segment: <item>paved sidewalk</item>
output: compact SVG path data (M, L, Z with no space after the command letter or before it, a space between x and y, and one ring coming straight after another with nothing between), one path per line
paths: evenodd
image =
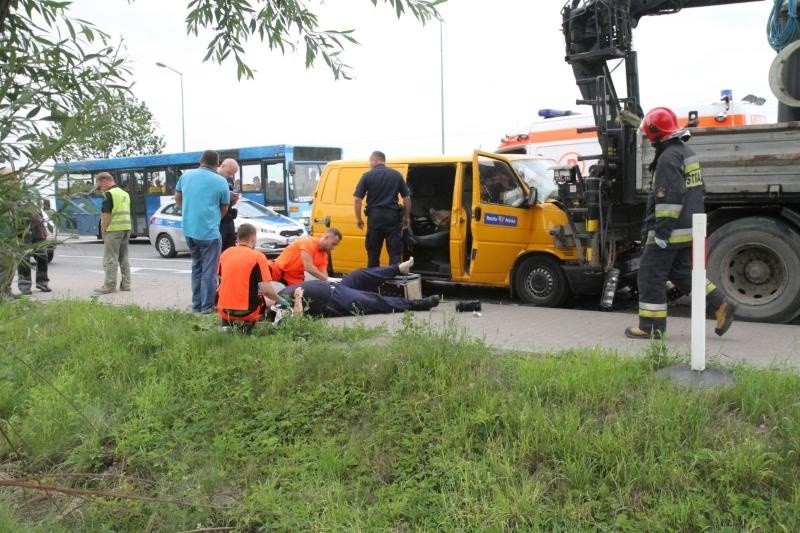
M599 348L629 355L640 355L649 345L648 341L629 339L624 336L625 327L637 324L636 314L540 308L526 306L487 304L482 305L482 316L475 316L471 313L457 313L453 302L445 302L429 312L415 313L415 321L437 328L454 328L471 336L484 339L487 344L500 349L550 353L576 349ZM714 321L707 320L706 348L709 365L716 359L724 364L743 361L762 367L776 366L800 369L800 327L796 325L778 325L736 321L724 337L718 337L714 332ZM690 319L671 317L668 324L667 346L672 352L689 355L691 351ZM364 317L352 317L329 319L333 324L348 325L360 323L370 326L384 325L391 331L401 329L401 315L373 315Z
M470 336L482 339L489 345L499 349L538 352L556 352L597 347L630 355L639 355L649 346L647 341L627 339L623 334L625 327L637 324L636 313L608 313L567 309L540 308L510 304L482 304L482 316L455 312L455 303L446 301L429 312L415 312L413 320L439 328L453 328ZM724 337L716 337L712 320L707 322L707 356L710 361L732 362L745 361L758 366L788 366L800 370L800 326L752 323L736 321ZM187 278L165 288L163 283L137 277L133 292L119 292L98 297L99 301L119 305L133 304L149 308L169 308L187 313L191 302ZM93 262L94 270L72 277L62 276L58 283L52 283L53 293L34 292L34 299L76 298L87 299L93 295L91 289L102 281L102 273ZM671 351L683 354L690 354L690 319L671 316L666 344ZM402 314L328 319L334 324L344 326L363 324L370 326L384 325L391 331L400 329ZM97 277L97 284L86 285L84 277L88 275Z

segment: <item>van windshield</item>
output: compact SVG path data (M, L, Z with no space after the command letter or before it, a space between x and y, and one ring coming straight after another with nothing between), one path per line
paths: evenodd
M546 202L557 190L554 180L554 168L557 164L555 160L551 159L546 159L538 158L536 159L514 159L510 161L512 165L528 186L536 188L539 202Z

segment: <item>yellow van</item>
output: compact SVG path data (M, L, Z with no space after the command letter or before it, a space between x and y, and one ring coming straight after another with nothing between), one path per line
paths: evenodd
M412 271L427 279L509 288L525 302L546 306L558 306L571 294L563 266L577 260L575 247L554 238L550 231L568 224L566 216L559 206L548 201L555 188L552 177L555 160L528 155L501 155L477 151L471 156L441 156L395 159L387 162L404 176L412 194L411 224L404 236L404 256L412 256L416 259ZM331 266L334 272L344 273L366 266L365 231L357 228L354 216L353 195L357 182L370 167L367 161L333 161L326 164L315 192L312 209L312 232L320 234L330 227L337 227L343 234L342 241L332 254ZM380 264L387 264L388 258L384 249Z

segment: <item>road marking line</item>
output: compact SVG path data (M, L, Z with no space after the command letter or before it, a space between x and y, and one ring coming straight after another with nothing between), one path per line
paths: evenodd
M129 256L130 261L136 260L137 261L155 261L163 263L169 261L173 261L183 263L191 263L191 259L170 259L160 258L162 259L154 258L138 258ZM69 258L88 259L103 259L103 256L79 256L59 254L55 257Z

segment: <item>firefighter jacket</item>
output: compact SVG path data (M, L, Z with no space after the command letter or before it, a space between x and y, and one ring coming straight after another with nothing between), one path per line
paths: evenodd
M657 160L652 187L648 200L645 223L646 245L655 245L656 236L667 242L669 247L680 247L689 246L692 241L692 219L694 214L704 212L704 200L705 188L698 158L692 150L681 141L675 140L664 147Z

